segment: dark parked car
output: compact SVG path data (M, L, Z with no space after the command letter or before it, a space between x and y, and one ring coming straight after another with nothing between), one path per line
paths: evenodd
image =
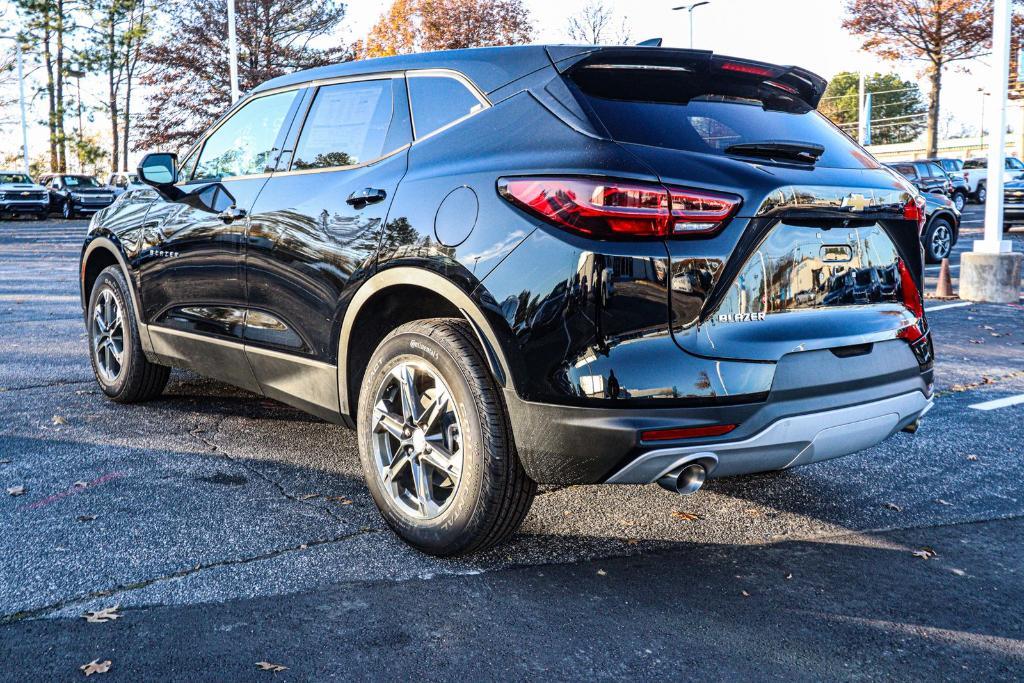
M971 193L970 188L964 170L964 161L960 159L946 158L933 158L928 160L938 165L949 177L953 187L953 191L950 197L958 212L962 212Z
M64 218L70 219L80 215L89 215L110 205L116 199L112 188L100 184L94 176L74 174L44 174L36 181L48 189L50 210L60 212Z
M95 376L105 395L124 403L156 398L167 382L169 366L186 367L356 429L366 483L385 520L405 541L429 553L449 555L482 549L511 536L526 515L538 484L654 483L685 494L698 490L706 478L782 469L860 451L916 424L932 403L932 344L921 298L924 201L913 186L885 168L815 111L827 82L806 70L692 51L650 47L520 46L409 55L329 66L276 78L252 90L182 156L152 153L139 164L138 176L159 191L160 200L129 196L95 217L82 250L81 292ZM893 272L899 286L874 285L867 300L833 296L832 287L863 268Z
M931 193L942 194L952 199L954 188L952 181L947 173L935 163L928 161L909 161L907 162L892 162L886 164L901 174L909 180L923 193Z

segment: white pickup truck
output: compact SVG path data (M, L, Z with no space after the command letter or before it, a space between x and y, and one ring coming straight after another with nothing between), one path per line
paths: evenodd
M962 172L967 182L970 194L978 203L984 203L987 196L987 184L988 162L987 157L980 157L965 160ZM1018 178L1024 174L1024 162L1015 157L1006 156L1005 161L1004 183Z

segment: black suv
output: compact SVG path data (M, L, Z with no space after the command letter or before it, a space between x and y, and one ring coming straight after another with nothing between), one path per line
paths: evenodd
M100 184L94 176L75 174L44 174L36 181L41 185L45 186L49 193L50 211L59 211L65 219L72 219L79 215L88 215L107 207L115 200L113 189Z
M386 521L405 541L429 553L449 555L482 549L510 536L525 518L538 484L658 483L673 491L693 493L707 478L781 469L859 451L915 424L931 406L933 350L921 300L923 200L909 182L887 169L814 110L827 84L809 71L693 51L647 47L519 46L409 55L330 66L276 78L251 91L182 156L150 154L137 171L160 195L128 193L93 220L82 252L81 293L96 379L109 398L127 403L159 396L171 366L186 367L356 429L367 486Z

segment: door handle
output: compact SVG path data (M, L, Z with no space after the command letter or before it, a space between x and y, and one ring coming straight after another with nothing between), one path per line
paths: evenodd
M231 223L232 221L246 217L247 213L245 209L240 208L236 206L231 206L219 213L218 217L226 223Z
M353 192L347 199L346 203L352 206L359 208L368 204L379 202L386 198L386 193L384 189L366 188L365 189Z

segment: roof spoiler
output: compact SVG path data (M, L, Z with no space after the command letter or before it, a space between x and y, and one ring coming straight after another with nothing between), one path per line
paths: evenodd
M583 47L557 46L548 48L548 53L559 72L563 73L575 67L603 64L629 65L686 69L703 72L720 72L736 77L765 82L798 97L812 108L817 108L827 86L827 80L801 67L773 65L769 63L717 55L710 51L667 48L635 47Z

